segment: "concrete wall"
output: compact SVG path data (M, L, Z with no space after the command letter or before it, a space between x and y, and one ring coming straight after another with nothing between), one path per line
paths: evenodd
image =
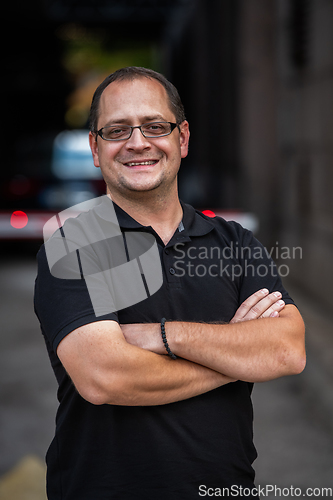
M290 278L324 304L333 306L333 295L330 290L333 274L333 32L333 2L329 0L277 0L268 2L264 0L242 0L241 19L240 68L240 86L241 160L243 176L243 189L247 194L247 208L254 211L260 218L263 242L271 246L277 239L279 246L302 247L302 257L290 260Z
M277 111L276 18L275 2L264 0L241 0L239 26L239 154L241 169L241 184L243 205L245 209L255 213L260 220L260 232L259 237L268 245L276 236L276 225L275 220L278 215L276 205L276 190L278 175Z

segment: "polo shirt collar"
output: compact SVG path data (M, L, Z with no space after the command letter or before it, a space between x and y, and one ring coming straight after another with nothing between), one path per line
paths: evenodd
M198 212L190 205L181 202L183 210L183 217L184 233L189 236L202 236L208 233L214 229L214 224L210 221L202 214Z
M144 227L131 217L107 196L104 196L101 203L94 209L95 213L101 218L106 221L110 222L114 222L114 211L115 213L120 227L126 229L138 229Z
M182 240L187 239L192 236L202 236L214 229L214 224L199 213L190 205L186 204L181 201L181 205L183 209L183 217L182 222L183 226L178 231L178 236L180 236ZM113 202L114 209L118 220L119 226L124 229L147 229L147 227L142 225L125 212L123 209ZM109 198L105 197L102 202L94 209L98 216L107 221L113 221L113 219L110 215L110 209L113 210L110 206L111 201Z

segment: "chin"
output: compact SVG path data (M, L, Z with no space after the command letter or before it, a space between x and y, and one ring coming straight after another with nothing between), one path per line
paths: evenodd
M158 189L163 183L163 179L159 179L152 182L132 183L125 183L123 184L123 188L132 192L147 192L152 191Z
M154 191L159 188L160 184L156 185L136 186L129 186L127 187L127 191L129 191L133 193L137 192L138 193L142 193Z

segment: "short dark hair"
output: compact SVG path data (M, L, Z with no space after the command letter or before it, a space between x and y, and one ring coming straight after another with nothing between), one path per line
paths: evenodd
M105 78L105 79L97 88L93 96L89 117L89 126L92 133L97 133L97 125L98 119L100 98L103 92L108 85L117 80L132 80L143 77L147 78L154 79L161 83L165 89L169 100L169 105L171 110L175 116L177 124L182 123L185 119L185 111L178 92L175 86L162 74L150 69L142 67L131 66L119 69Z

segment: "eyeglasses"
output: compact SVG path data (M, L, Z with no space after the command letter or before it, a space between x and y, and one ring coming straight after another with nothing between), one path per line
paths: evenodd
M171 134L177 126L180 131L179 125L175 123L169 122L152 122L154 123L149 123L138 126L120 125L114 125L106 127L101 128L97 133L103 140L109 141L113 141L128 140L131 136L134 129L138 128L141 132L144 137L147 138L163 137Z

